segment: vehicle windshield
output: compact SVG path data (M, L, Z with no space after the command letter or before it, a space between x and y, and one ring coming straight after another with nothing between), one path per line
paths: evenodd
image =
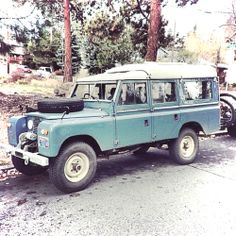
M97 82L93 83L86 83L77 84L74 90L72 95L73 97L75 96L80 98L83 99L110 100L113 98L117 85L118 84L114 82L112 83L104 83Z

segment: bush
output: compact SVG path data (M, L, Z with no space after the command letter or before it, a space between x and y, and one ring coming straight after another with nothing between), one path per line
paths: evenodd
M32 81L33 80L42 80L42 77L41 77L37 75L31 74L26 77Z
M64 71L62 69L58 69L60 70L56 70L55 73L54 71L55 75L64 75Z
M13 72L9 78L8 81L12 83L14 83L21 79L25 78L25 74L21 72Z

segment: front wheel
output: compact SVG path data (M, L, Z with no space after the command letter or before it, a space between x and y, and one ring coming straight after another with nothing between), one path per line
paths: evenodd
M170 145L170 154L171 156L174 160L175 161L180 164L188 164L192 163L195 159L197 155L199 147L199 142L198 137L195 131L189 128L184 128L180 133L179 137L173 141Z
M92 180L95 174L97 166L96 154L92 147L86 143L82 142L78 142L69 145L62 149L62 150L55 160L50 163L49 170L49 175L51 180L56 187L63 192L67 193L74 192L84 189Z
M14 156L11 157L13 166L17 169L16 170L20 172L25 175L30 176L37 175L41 174L47 170L47 167L43 167L35 165L30 165L32 164L25 165L24 160L21 159Z

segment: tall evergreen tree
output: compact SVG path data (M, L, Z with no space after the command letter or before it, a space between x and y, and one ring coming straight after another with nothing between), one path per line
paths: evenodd
M119 53L113 44L120 42L122 46L129 45L128 47L142 58L147 54L147 48L148 35L151 35L153 30L148 30L149 23L155 26L159 25L151 22L154 20L149 18L153 13L150 12L151 0L101 0L70 0L70 12L71 10L73 20L79 21L81 23L83 32L87 37L86 43L88 51L86 49L87 54L90 54L90 59L86 62L90 61L91 65L98 66L98 71L100 71L112 65L118 61L111 58L115 56L110 54L110 60L107 60L106 55L109 55L107 48L109 47L116 51L116 59ZM63 19L62 8L63 10L63 0L42 0L38 1L32 0L13 0L19 4L30 3L41 10L42 14L52 16L56 19ZM157 32L155 34L159 40L155 39L157 48L161 46L166 47L169 43L173 41L173 37L165 31L165 27L168 23L159 14L156 18L156 22L160 22L158 29L152 28ZM96 16L98 12L109 13L109 24L102 26L103 28L99 29L100 21L104 22ZM177 6L182 7L188 4L194 4L198 2L198 0L175 0ZM93 30L86 29L88 22L96 18L98 21L97 27L92 26ZM130 36L126 38L124 42L118 37L122 37L127 26L133 29L129 31ZM153 0L153 2L160 2L163 8L168 2L164 0ZM97 33L94 34L95 31L102 33L102 40ZM103 68L102 63L108 63L108 65ZM104 56L101 47L106 52ZM130 41L132 45L130 48ZM127 36L127 32L124 34ZM115 24L117 23L119 27ZM93 64L91 61L92 58Z

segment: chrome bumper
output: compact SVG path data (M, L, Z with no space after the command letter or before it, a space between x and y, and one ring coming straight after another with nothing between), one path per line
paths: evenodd
M23 150L16 147L10 145L2 144L0 142L0 150L5 150L6 154L8 155L12 155L23 160L24 160L25 165L28 165L29 163L33 163L44 167L49 165L49 159L45 157L40 155L37 153L33 153L26 151Z

